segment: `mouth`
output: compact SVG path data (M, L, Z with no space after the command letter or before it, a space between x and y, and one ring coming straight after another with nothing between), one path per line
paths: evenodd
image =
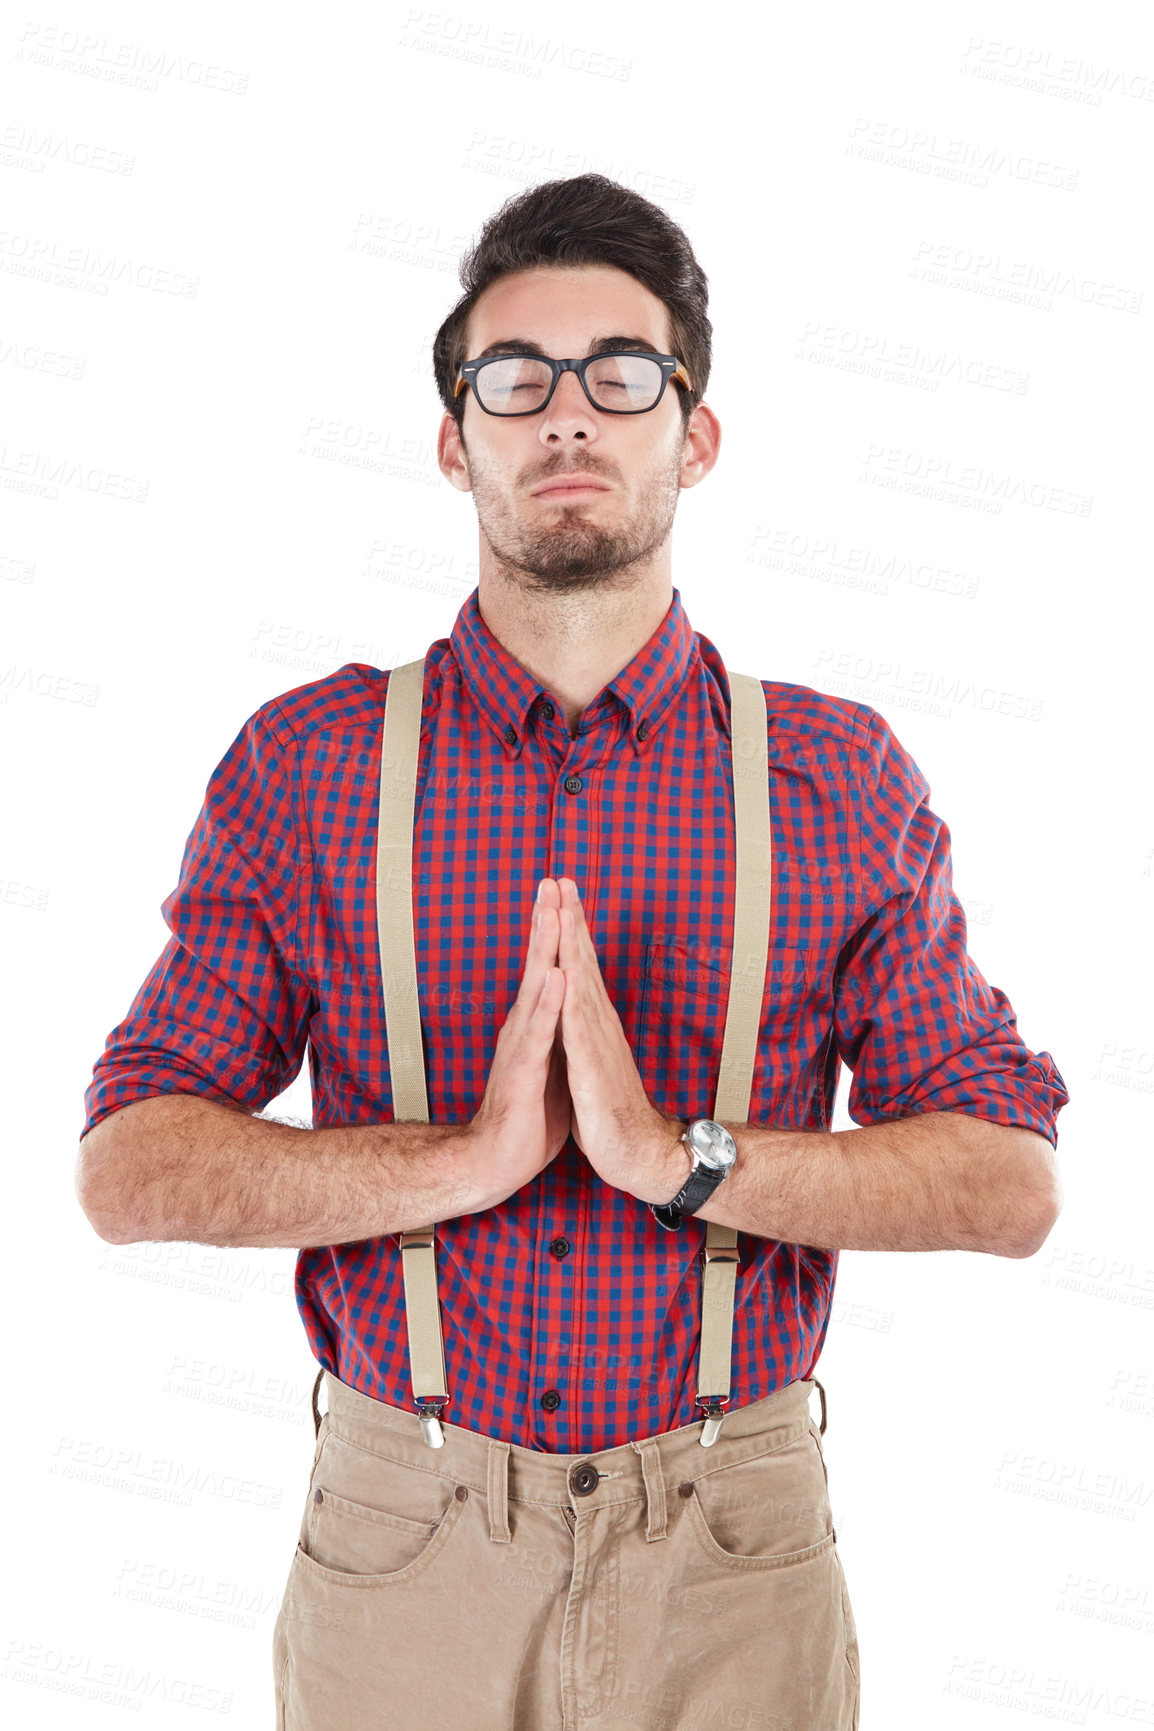
M607 488L593 484L580 483L575 485L560 484L540 490L533 496L559 500L589 496L608 492Z

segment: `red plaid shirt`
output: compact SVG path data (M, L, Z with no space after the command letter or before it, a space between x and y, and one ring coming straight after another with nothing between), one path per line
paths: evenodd
M692 631L677 589L654 636L585 710L572 740L561 708L486 628L475 589L426 662L413 855L416 960L431 1122L467 1122L479 1108L499 1029L518 991L537 881L566 874L577 882L604 978L651 1099L680 1118L713 1114L727 1002L735 880L728 681L715 645ZM393 1120L374 909L379 761L388 672L355 663L266 701L246 723L212 775L164 916L172 935L93 1068L84 1129L134 1099L178 1091L263 1109L295 1079L307 1047L316 1127ZM1025 1047L1007 996L987 983L967 954L965 913L952 891L949 829L927 804L929 784L877 711L806 687L765 680L774 873L770 950L749 1121L793 1129L828 1129L842 1062L853 1071L848 1113L860 1125L945 1109L1037 1130L1056 1143L1055 1115L1069 1097L1051 1055ZM536 1450L584 1454L695 1422L703 1221L665 1233L642 1202L603 1183L570 1139L554 1162L497 1207L439 1222L437 1262L449 1396L446 1421ZM355 1388L401 1408L412 1408L400 1249L395 1234L298 1252L296 1298L316 1360ZM828 1326L838 1252L739 1234L730 1408L813 1374Z

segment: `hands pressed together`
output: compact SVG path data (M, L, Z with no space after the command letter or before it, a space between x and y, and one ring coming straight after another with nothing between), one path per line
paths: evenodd
M606 988L574 881L544 878L538 886L520 991L499 1033L482 1103L469 1128L484 1143L483 1180L492 1188L491 1206L528 1182L560 1152L570 1133L602 1180L648 1203L666 1204L689 1176L690 1155L679 1139L685 1123L662 1112L648 1098L618 1016Z

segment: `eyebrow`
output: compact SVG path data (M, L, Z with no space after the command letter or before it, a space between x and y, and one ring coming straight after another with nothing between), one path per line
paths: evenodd
M659 352L651 339L638 336L612 335L595 339L589 347L588 354L594 355L625 347L644 350L648 352ZM542 355L543 351L540 344L521 338L511 338L492 343L482 350L476 359L500 353Z

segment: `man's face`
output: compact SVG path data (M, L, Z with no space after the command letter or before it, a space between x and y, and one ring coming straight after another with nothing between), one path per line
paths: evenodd
M467 388L461 435L447 414L441 428L442 468L455 485L474 494L485 560L486 546L495 562L527 580L526 588L570 592L601 587L644 566L669 537L681 485L695 485L701 464L687 464L678 385L669 383L655 409L636 415L617 415L594 408L575 373L562 374L547 408L537 414L504 418L485 413ZM638 338L653 352L670 354L667 312L662 302L634 278L613 266L544 267L501 278L484 292L473 309L467 333L467 359L524 341L549 358L586 357L601 338ZM538 490L579 473L596 479L603 490L571 493Z

